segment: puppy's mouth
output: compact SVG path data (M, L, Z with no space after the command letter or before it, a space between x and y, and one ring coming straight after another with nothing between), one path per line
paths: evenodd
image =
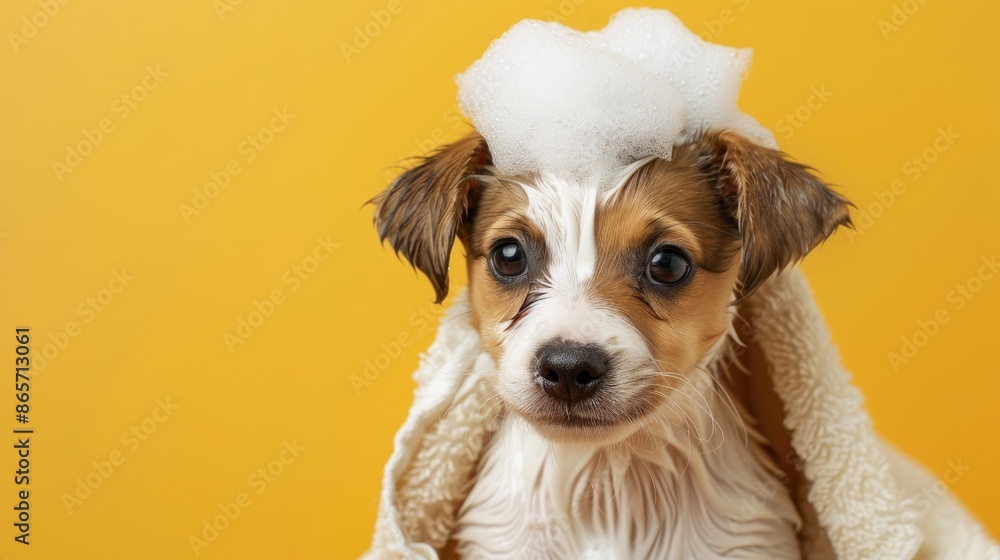
M542 437L555 442L575 442L614 443L626 438L637 430L650 413L642 407L628 407L624 409L589 401L578 406L569 406L553 403L529 403L530 409L518 403L507 403L509 409L526 422Z

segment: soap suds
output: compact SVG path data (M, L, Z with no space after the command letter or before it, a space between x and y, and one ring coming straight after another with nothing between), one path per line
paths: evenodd
M730 128L762 144L775 147L773 135L737 107L738 88L751 63L751 51L707 43L686 28L680 20L665 10L627 9L617 13L603 30L582 33L557 23L524 19L494 42L480 59L457 77L460 107L488 142L496 169L507 175L549 174L592 188L606 189L620 168L652 155L669 160L673 145L706 128Z

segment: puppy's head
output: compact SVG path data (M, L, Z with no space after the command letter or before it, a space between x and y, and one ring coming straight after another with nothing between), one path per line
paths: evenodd
M381 237L430 278L440 303L448 291L448 259L456 236L466 248L473 321L497 366L494 388L507 406L549 439L617 440L632 432L645 417L671 406L671 400L685 391L730 328L730 305L753 292L768 277L800 259L848 220L848 203L798 163L729 131L713 131L675 147L670 161L648 158L622 171L615 184L601 189L587 188L545 175L512 177L499 175L492 166L486 141L476 133L443 148L403 174L376 201L375 222Z

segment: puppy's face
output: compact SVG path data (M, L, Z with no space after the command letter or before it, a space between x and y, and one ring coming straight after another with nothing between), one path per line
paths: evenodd
M441 300L447 291L447 257L456 234L466 247L473 321L498 369L492 385L507 406L548 438L614 441L632 432L643 419L665 409L677 395L689 395L693 377L727 332L734 298L751 293L766 277L797 260L848 219L845 201L799 166L730 132L715 132L674 148L672 160L651 159L622 171L619 182L599 191L561 182L557 176L505 177L491 169L486 143L476 133L448 147L401 177L377 201L376 221L382 237L430 276Z
M612 439L661 406L680 379L669 376L688 374L728 330L728 308L738 281L739 229L698 169L691 150L679 149L671 162L654 160L639 168L612 191L600 194L550 178L496 178L485 180L466 243L473 314L486 348L498 366L495 388L507 405L546 435L561 440L579 434Z

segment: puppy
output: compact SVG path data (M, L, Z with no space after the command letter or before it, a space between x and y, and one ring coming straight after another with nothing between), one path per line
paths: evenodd
M650 157L622 169L609 187L594 191L550 175L502 176L492 166L487 141L475 132L433 154L402 175L375 200L378 235L430 279L440 303L449 291L448 260L456 237L466 250L472 321L495 364L489 386L505 413L481 458L475 483L461 508L453 535L455 549L463 558L799 558L799 513L766 441L754 430L753 420L731 397L724 366L737 341L732 333L738 304L772 275L802 258L841 225L849 225L848 202L800 165L731 131L712 129L675 145L670 161Z

